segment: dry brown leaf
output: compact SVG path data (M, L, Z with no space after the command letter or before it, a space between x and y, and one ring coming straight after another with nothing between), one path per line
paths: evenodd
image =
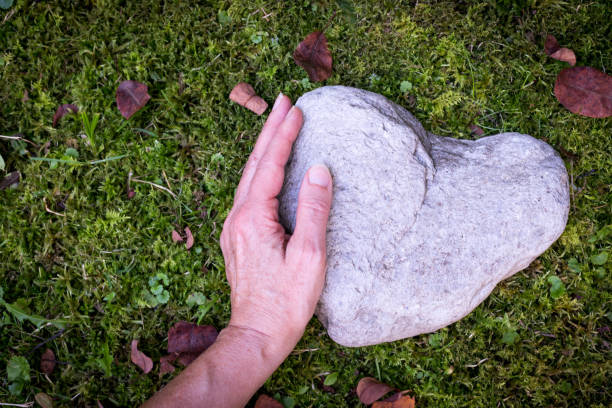
M379 401L374 403L371 408L415 408L415 399L409 396L406 391L402 391L395 394L391 397L384 401Z
M258 397L258 398L255 404L255 408L283 408L283 406L280 402L275 399L264 394L263 394Z
M470 132L474 135L480 137L485 133L483 129L480 127L474 124L473 124L469 126Z
M152 359L139 350L138 349L138 340L132 340L130 357L132 362L140 368L142 369L145 374L149 373L153 367L153 363Z
M190 353L184 352L179 354L177 359L178 363L186 367L187 366L189 365L198 358L201 353Z
M566 62L573 66L576 64L576 58L575 54L571 49L565 48L561 48L556 51L550 55L552 59L553 58L560 61Z
M194 244L194 238L191 232L189 227L185 227L184 231L186 235L186 249L189 250Z
M46 349L44 353L42 354L40 364L40 370L43 374L50 375L53 371L56 365L56 361L54 352L50 349Z
M332 57L327 45L327 40L323 32L316 31L309 34L298 46L293 53L293 57L296 64L305 69L308 74L310 81L315 82L323 81L330 77L332 73Z
M57 123L57 122L67 114L70 113L78 113L78 108L76 105L72 104L64 104L60 106L59 106L56 111L53 117L52 127L56 129Z
M10 173L9 173L1 180L0 181L0 190L3 190L12 186L20 182L21 175L19 171L14 171Z
M37 393L35 396L35 400L41 408L53 408L53 400L48 394L44 393L40 392L42 393Z
M173 325L168 334L168 353L201 353L214 343L217 337L218 333L216 329L209 325L202 326L183 321L180 321Z
M181 235L175 230L173 230L172 233L172 241L175 243L184 241Z
M562 105L572 112L581 115L596 118L603 118L612 116L612 76L606 74L598 70L591 67L573 67L562 70L559 74L555 83L554 92L556 97Z
M371 404L389 392L394 389L386 384L380 382L374 378L370 377L365 377L359 380L356 390L357 395L360 401L364 404L369 405Z
M147 85L136 81L129 80L121 82L116 92L116 100L119 111L125 119L129 119L134 114L140 110L150 99Z
M561 48L557 40L554 36L548 35L546 39L545 46L545 53L552 58L560 61L567 62L571 65L574 66L576 62L576 58L575 54L572 49L566 48Z
M549 34L546 39L545 44L545 53L550 56L551 55L559 49L560 47L557 40L554 36Z
M264 114L268 106L267 102L257 95L255 91L251 85L244 82L240 82L233 88L229 96L230 100L252 111L258 115Z
M169 354L171 355L164 356L160 358L160 368L159 375L160 377L168 373L174 372L175 368L171 363L175 361L178 355L174 354Z

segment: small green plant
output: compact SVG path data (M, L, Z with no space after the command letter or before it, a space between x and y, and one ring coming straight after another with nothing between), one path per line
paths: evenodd
M113 356L111 355L109 347L107 343L104 343L100 348L100 356L95 361L97 367L103 371L106 377L110 377L112 374L112 370Z
M12 6L14 1L12 0L0 0L0 8L3 9L7 10L8 9Z
M197 310L196 315L198 325L204 317L213 306L213 302L209 301L203 293L199 292L195 292L190 294L186 301L187 306L191 308L197 306Z
M559 277L552 275L554 276L549 276L547 280L550 285L550 294L553 299L557 299L561 297L565 292L565 287L563 283Z
M86 135L91 144L93 145L95 140L94 139L95 130L97 126L100 116L99 114L93 114L91 120L85 112L81 112L81 119L83 124L83 128Z
M25 357L19 356L13 356L9 361L7 365L7 377L9 384L9 390L12 395L20 395L23 389L24 385L30 381L30 367L28 362Z
M161 272L149 278L148 285L149 283L149 290L143 290L144 305L150 307L155 307L161 304L166 304L169 300L170 294L165 288L165 286L169 285L169 280L168 276L164 273Z

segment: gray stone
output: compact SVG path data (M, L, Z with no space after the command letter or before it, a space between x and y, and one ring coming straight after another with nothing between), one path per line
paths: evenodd
M293 231L298 191L305 172L312 164L323 163L329 167L334 179L334 195L328 227L328 265L325 285L316 313L333 340L345 346L363 346L396 340L437 330L464 317L484 300L500 281L525 268L554 242L564 230L569 208L568 177L563 161L548 144L523 134L505 133L470 141L437 136L424 130L419 121L407 111L378 94L343 86L326 86L305 94L296 103L304 112L304 124L287 165L285 184L279 197L281 222L289 231Z

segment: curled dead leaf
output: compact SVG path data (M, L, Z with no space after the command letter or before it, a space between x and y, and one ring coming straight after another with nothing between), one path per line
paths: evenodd
M469 126L470 132L475 136L479 137L483 136L485 132L484 131L482 128L474 124L473 124Z
M194 238L192 232L191 232L189 227L185 227L184 231L186 235L186 249L189 250L194 244Z
M327 40L323 32L316 31L311 33L300 43L293 53L293 57L296 64L305 69L309 77L310 81L315 82L323 81L330 77L332 73L332 57L327 45Z
M161 377L164 375L175 371L175 368L171 363L175 361L178 355L174 354L169 354L171 355L164 356L160 358L160 367L159 376Z
M72 104L63 104L58 107L53 117L52 128L56 128L58 121L66 115L66 114L73 113L75 114L78 113L78 108L76 105Z
M267 102L257 95L253 87L249 84L244 82L240 82L233 88L229 96L230 100L252 111L258 115L264 114L268 106Z
M255 408L283 408L283 406L280 402L273 398L264 394L263 394L258 397L258 398L255 404Z
M559 44L557 40L554 36L549 34L546 39L545 44L545 53L550 56L560 48Z
M153 367L153 363L152 359L139 350L138 349L138 340L132 340L131 345L131 350L130 357L132 362L137 366L142 369L145 374L149 373Z
M559 74L555 83L554 92L556 97L562 105L572 112L581 115L596 118L603 118L612 116L612 76L606 74L592 67L573 67L562 70Z
M140 110L151 98L149 94L147 85L136 81L126 80L119 85L116 92L116 100L119 111L125 119L129 119L134 114Z
M173 230L172 233L172 241L175 243L184 241L181 235L175 230Z
M1 180L0 181L0 190L3 190L15 185L19 183L21 176L20 172L18 171L14 171L10 173L9 173Z
M409 396L406 391L402 391L395 394L389 398L384 401L380 401L373 403L372 408L415 408L415 399Z
M552 59L553 58L560 61L566 62L573 66L576 64L576 58L575 54L572 49L565 48L561 48L556 51L550 55Z
M382 397L394 389L386 384L380 382L374 378L370 377L365 377L360 379L357 386L356 391L358 397L361 402L366 405L369 405L376 401Z
M54 369L56 364L56 360L54 352L50 349L46 349L44 353L42 354L40 364L40 370L43 374L50 375Z
M217 337L218 333L216 329L209 325L202 326L184 321L180 321L173 325L168 334L168 346L167 348L169 353L195 353L199 354L213 344Z
M576 62L576 58L575 54L572 49L566 48L561 48L557 40L554 36L549 34L546 39L545 46L545 53L552 58L560 61L567 62L571 65L574 66Z
M41 408L53 408L53 400L48 394L44 393L40 392L42 393L38 393L34 396L35 400Z

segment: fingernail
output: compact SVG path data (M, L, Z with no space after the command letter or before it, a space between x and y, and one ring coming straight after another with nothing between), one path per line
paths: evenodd
M329 171L326 166L322 165L315 165L311 167L308 173L308 179L310 184L318 185L318 186L326 188L330 184L331 176Z
M290 119L293 115L295 115L297 108L294 104L289 111L286 117L286 119Z
M277 97L273 106L272 111L273 111L279 106L281 99L282 101L283 94L284 93L280 92Z

